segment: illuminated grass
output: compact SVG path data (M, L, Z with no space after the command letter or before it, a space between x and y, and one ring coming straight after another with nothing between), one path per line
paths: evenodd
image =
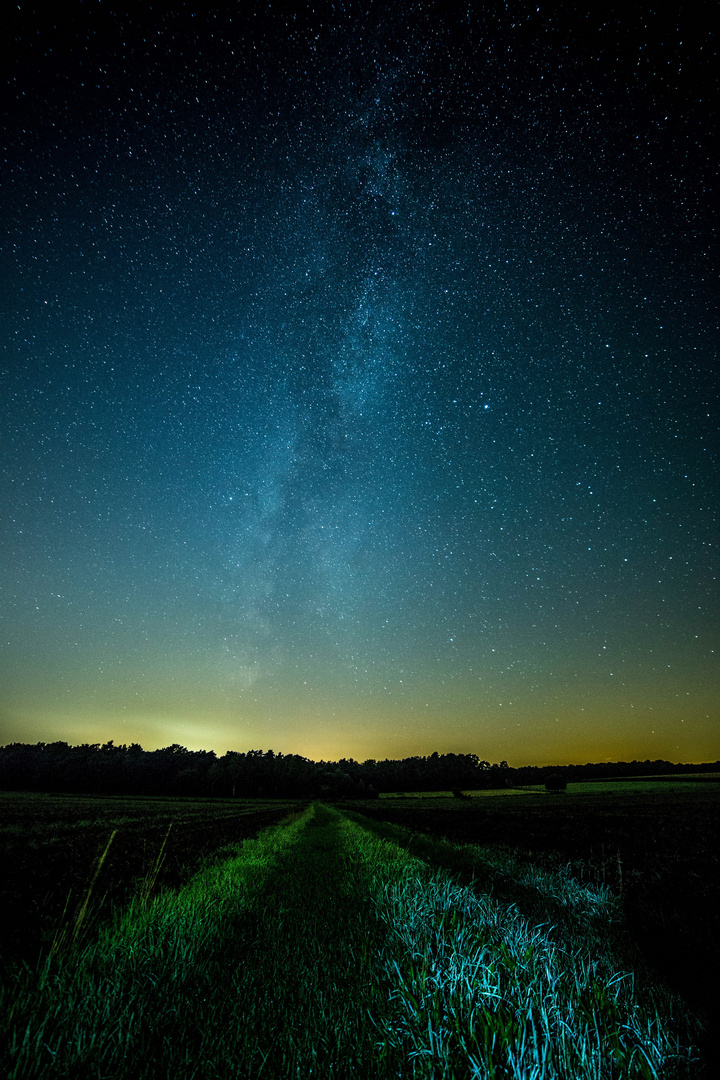
M126 905L140 890L154 894L164 888L178 889L204 866L217 848L255 835L299 807L295 800L190 800L186 799L39 795L0 792L0 984L7 968L24 961L33 967L54 941L74 935L76 945L82 945L94 935L97 923L108 919L115 908ZM94 882L80 926L73 925L112 834L114 838Z
M3 1001L4 1076L16 1080L49 1076L87 1080L288 1077L510 1078L514 1080L665 1080L699 1075L686 1028L669 1024L673 1002L659 994L655 1003L614 960L612 947L615 906L610 892L512 864L487 868L498 877L518 875L518 889L537 894L539 907L566 912L556 927L523 917L515 905L459 882L333 808L316 805L283 827L271 829L194 878L184 889L150 900L143 892L83 950L52 957L36 973L18 972Z
M378 982L386 987L391 1007L378 1022L381 1049L401 1050L405 1064L402 1075L417 1078L511 1078L517 1080L610 1080L693 1077L701 1075L697 1052L693 1047L693 1023L680 1002L659 988L637 986L634 974L619 964L614 951L618 936L619 904L607 887L580 884L566 872L555 874L467 846L455 849L461 863L482 869L483 884L461 885L454 876L404 852L403 861L392 857L398 845L379 836L376 822L365 832L364 849L376 871L371 890L378 919L387 927ZM532 892L534 913L560 915L559 922L538 922L522 916L514 903L496 899L485 890L485 884L526 897ZM453 845L436 841L434 853L449 859Z
M382 887L376 901L378 914L390 931L384 959L386 976L392 984L393 1017L380 1026L388 1045L402 1048L410 1066L406 1075L421 1077L452 1076L588 1080L606 1077L648 1078L694 1076L695 1056L659 1014L652 999L637 995L633 975L616 969L611 956L597 953L580 940L560 944L544 926L533 926L511 906L507 907L437 873L428 879L411 867L401 879Z
M249 908L284 849L295 842L307 819L307 813L284 827L274 828L243 844L236 857L206 869L177 893L165 892L149 904L142 894L111 923L102 928L96 941L68 959L50 957L36 974L20 970L14 986L3 987L3 1034L7 1048L7 1077L75 1076L154 1076L176 1040L184 1068L189 1068L191 1055L203 1052L202 1015L222 1002L232 960L232 939L238 921ZM187 1076L203 1075L197 1061Z

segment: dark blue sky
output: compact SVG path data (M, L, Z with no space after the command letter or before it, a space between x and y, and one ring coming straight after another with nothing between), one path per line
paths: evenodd
M613 5L578 13L558 4L465 5L449 15L436 4L128 5L75 2L51 18L24 4L5 21L2 190L2 588L0 740L131 741L225 749L273 748L317 758L467 751L514 764L609 758L715 759L720 753L717 701L717 50L707 28L711 6Z

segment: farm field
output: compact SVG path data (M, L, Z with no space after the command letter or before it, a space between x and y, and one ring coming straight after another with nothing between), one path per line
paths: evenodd
M389 801L411 799L453 799L453 792L449 790L440 790L436 791L416 792L389 792L380 794L378 799ZM532 790L531 788L509 788L505 789L464 790L463 794L472 797L486 798L499 796L506 797L525 794Z
M568 783L567 792L574 794L597 794L603 792L632 792L652 790L667 794L674 790L688 790L703 791L708 783L720 783L720 773L704 773L696 775L690 774L666 775L661 777L623 778L573 782ZM472 798L492 798L545 793L544 783L493 789L463 789L462 794ZM451 790L386 792L379 795L380 800L415 799L449 799L454 797Z
M140 889L180 885L207 859L229 844L238 843L285 816L297 804L293 801L249 799L222 800L157 797L62 795L0 792L0 963L18 960L33 964L84 902L88 886L100 858L111 840L83 919L87 925L117 904L125 902Z
M496 848L456 845L381 819L355 806L314 805L295 810L254 837L224 845L178 886L153 894L141 887L111 911L103 909L84 936L67 935L33 968L9 965L3 985L0 1034L3 1074L13 1078L290 1077L528 1077L579 1080L601 1077L677 1078L703 1075L698 1027L692 1016L645 967L623 923L622 897L606 883L590 882Z

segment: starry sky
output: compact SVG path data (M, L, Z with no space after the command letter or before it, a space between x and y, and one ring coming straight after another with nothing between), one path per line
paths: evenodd
M142 5L71 0L49 15L22 1L3 14L2 65L0 456L0 741L139 742L147 749L174 743L220 752L259 748L328 759L462 752L515 765L627 759L714 760L720 756L717 627L717 52L708 5L502 3L187 3Z

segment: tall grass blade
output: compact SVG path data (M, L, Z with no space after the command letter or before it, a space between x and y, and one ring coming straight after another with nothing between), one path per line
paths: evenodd
M118 830L114 829L111 833L104 849L98 859L91 877L76 912L71 926L63 925L55 936L50 949L50 957L71 949L77 946L96 883Z

